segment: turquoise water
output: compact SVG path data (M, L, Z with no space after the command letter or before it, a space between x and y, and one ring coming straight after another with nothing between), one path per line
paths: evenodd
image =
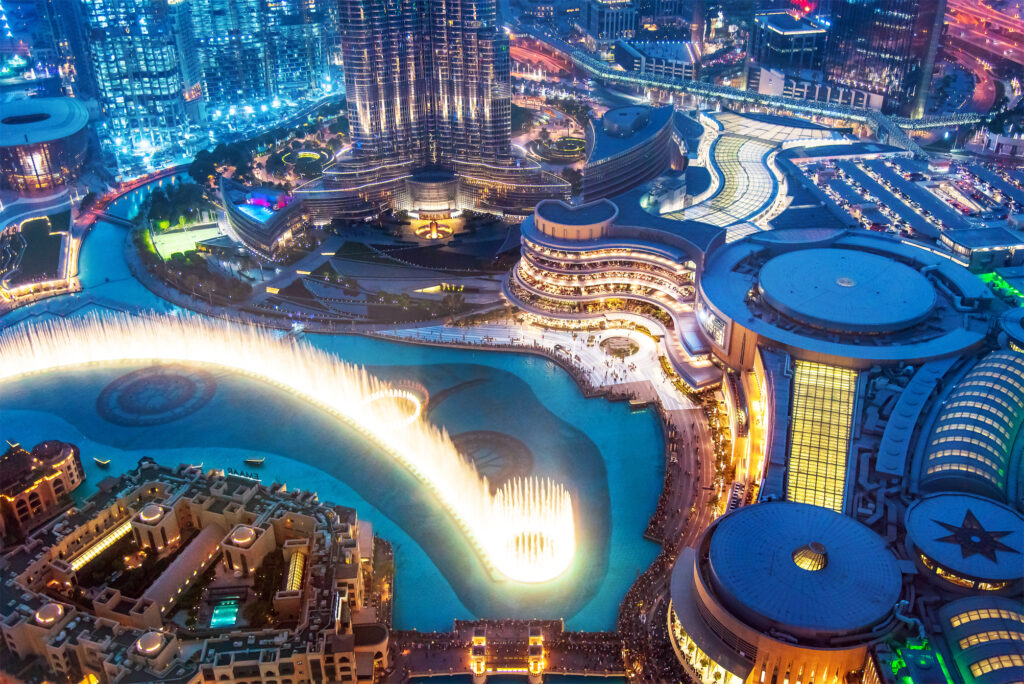
M619 602L637 574L653 560L658 548L641 537L658 497L663 471L662 444L656 416L650 412L631 412L627 405L584 399L570 377L550 362L534 356L421 347L348 336L306 336L307 341L388 379L412 378L428 389L431 399L426 418L457 436L500 435L505 448L479 454L482 467L512 466L565 483L572 492L577 513L579 548L574 566L556 582L539 586L504 583L489 576L452 522L406 472L349 429L282 392L231 374L208 370L214 388L207 404L193 413L154 425L121 425L101 410L105 389L139 367L96 368L51 374L0 388L0 437L32 444L51 437L79 444L88 480L75 494L81 499L93 492L101 479L134 466L143 455L170 466L184 463L253 471L243 460L254 455L267 457L259 473L264 482L285 481L290 489L314 490L322 500L355 508L361 521L371 522L376 533L392 542L396 555L395 627L428 630L450 630L453 619L512 616L545 618L564 617L569 629L598 630L613 628ZM121 257L125 230L101 222L85 241L80 272L86 295L164 311L174 309L132 279ZM128 395L128 404L167 399ZM123 200L114 210L127 214L135 197ZM96 456L113 461L104 471L92 459Z
M235 625L239 606L239 600L234 598L218 602L214 607L210 622L210 627L216 629L230 627Z

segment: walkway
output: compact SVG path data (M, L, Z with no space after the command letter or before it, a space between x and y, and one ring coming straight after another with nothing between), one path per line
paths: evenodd
M503 675L522 676L528 674L531 661L545 674L574 675L601 677L624 677L621 653L621 640L615 632L567 632L561 620L456 620L452 631L423 633L415 631L394 631L391 637L393 652L392 682L405 682L412 678L471 674L474 668L484 671L489 678Z
M492 323L469 327L438 325L414 329L403 329L377 332L375 336L410 342L507 348L513 350L535 351L559 359L575 368L584 382L595 392L614 391L625 394L632 393L640 400L657 401L668 411L696 408L694 404L677 390L662 370L659 356L664 353L664 345L641 333L624 329L611 329L593 333L593 342L588 342L589 332L575 333L549 330L513 323ZM599 346L601 341L613 337L627 337L639 346L639 350L633 355L621 360L610 356Z

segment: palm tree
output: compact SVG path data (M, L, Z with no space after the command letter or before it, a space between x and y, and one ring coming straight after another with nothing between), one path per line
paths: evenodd
M455 315L461 311L465 305L463 293L456 292L447 294L442 300L442 304L444 308L449 315L450 321L454 321Z

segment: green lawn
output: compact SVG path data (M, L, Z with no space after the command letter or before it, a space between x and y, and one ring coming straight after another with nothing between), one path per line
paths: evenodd
M162 259L167 260L172 254L194 250L197 242L216 237L221 234L219 229L215 226L175 232L165 232L157 230L152 233L152 241L158 254Z

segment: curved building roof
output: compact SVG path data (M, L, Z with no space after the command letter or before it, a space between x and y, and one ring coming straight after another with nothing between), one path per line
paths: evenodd
M973 491L1005 500L1011 465L1012 446L1024 421L1024 354L1007 350L990 353L971 370L950 394L937 418L929 440L920 475L920 488L926 491Z
M971 494L947 493L920 498L908 507L905 518L908 542L933 563L960 577L974 581L994 583L1019 581L1024 575L1024 517L1012 509L990 499Z
M758 283L762 296L777 310L808 325L829 330L869 333L902 329L925 318L934 306L936 295L933 285L916 270L880 255L833 248L814 248L781 254L772 258L762 266Z
M85 106L73 98L62 97L60 98L33 98L5 103L0 114L0 147L8 147L46 142L63 139L82 130L88 122L89 116Z
M596 224L613 219L618 213L616 205L607 199L602 199L594 202L576 206L571 206L563 201L555 200L543 200L536 206L535 213L545 220L555 223L570 226L582 226Z
M588 165L600 162L634 148L653 137L672 119L674 111L672 107L651 107L632 105L608 110L602 117L601 124L592 126L593 146L587 161Z
M1003 597L982 595L960 599L947 604L939 610L939 623L955 663L964 681L980 684L999 684L1003 682L1024 680L1024 606L1018 601Z
M819 639L828 636L821 633L844 634L858 633L885 619L900 597L902 579L896 560L879 535L851 518L818 506L788 502L773 502L740 508L722 519L711 531L708 561L712 584L719 600L739 619L764 632L774 627L798 636Z
M1024 351L1024 308L1016 307L1006 312L1001 319L1001 325L1002 329L1007 336L1010 347L1018 351Z
M745 337L731 332L735 325L754 333L765 342L779 345L798 358L860 369L879 363L923 361L962 353L980 346L987 335L994 296L973 274L943 255L871 231L825 228L794 228L757 233L713 249L707 258L698 282L699 294L698 308L707 311L704 323L726 331L715 344L728 355L732 338Z

